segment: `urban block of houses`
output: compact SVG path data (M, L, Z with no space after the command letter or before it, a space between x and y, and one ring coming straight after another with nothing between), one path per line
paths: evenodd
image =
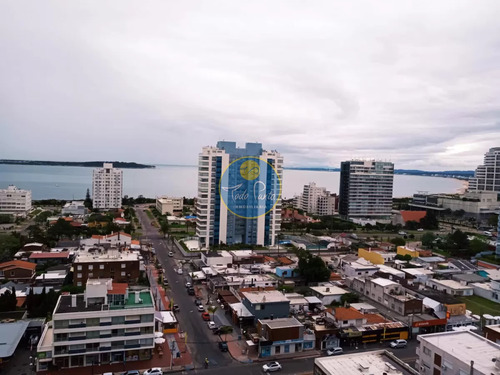
M285 354L298 353L307 350L312 350L315 346L315 336L313 331L307 329L294 317L290 318L269 319L259 319L257 322L257 332L260 337L258 349L259 357L279 356L281 354Z
M394 260L396 253L388 251L382 249L372 248L365 249L363 248L358 248L358 256L374 264L385 264L386 262L390 262Z
M35 276L36 264L20 260L14 260L6 262L0 264L0 280L10 280L20 282L31 282Z
M136 252L124 251L117 249L104 249L99 247L81 251L77 253L73 262L74 276L74 284L77 286L84 286L88 279L99 278L110 278L117 282L124 283L137 282L140 275L140 263L139 256Z
M474 294L474 288L454 280L445 280L431 279L426 281L426 286L428 287L453 296L469 296Z
M342 295L349 293L348 291L337 286L331 285L323 285L321 286L310 287L311 292L312 290L312 295L316 297L320 300L322 304L326 306L331 304L334 302L340 303Z
M92 366L97 363L106 364L117 362L121 363L151 359L154 346L155 310L153 296L148 289L134 292L130 291L126 284L113 284L111 279L91 279L86 282L86 289L83 294L65 295L60 296L53 313L51 322L47 324L38 343L37 352L37 371L48 371L50 363L60 368L74 368L88 366Z

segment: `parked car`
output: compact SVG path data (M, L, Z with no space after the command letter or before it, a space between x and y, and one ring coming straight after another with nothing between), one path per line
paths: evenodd
M218 348L219 346L220 351L225 352L229 351L228 350L228 345L226 341L222 341L218 343Z
M263 367L262 367L264 372L271 372L278 371L282 369L282 367L279 362L275 361L276 362L271 362L263 365Z
M195 295L195 291L193 287L189 287L191 288L187 288L187 291L188 295Z
M197 308L199 312L204 312L205 310L204 306L200 304Z
M193 286L192 285L190 282L186 282L185 286L187 287L185 288L189 288Z
M328 356L335 355L343 354L343 349L340 347L336 347L327 350L327 354Z
M392 348L405 348L407 345L407 341L402 339L398 339L398 340L391 341L390 346Z
M205 321L210 321L211 318L209 313L207 312L203 312L201 315L202 319Z
M418 228L417 230L418 232L422 232L425 230L422 228Z
M201 299L197 298L195 298L194 302L196 306L201 305L202 303Z
M210 330L211 329L216 329L217 327L216 323L213 321L209 321L207 324Z
M168 256L171 257L173 257L174 253L173 255L173 252L169 251L171 252L168 252Z
M140 372L137 370L129 370L127 371L122 373L122 375L140 375Z
M152 368L147 370L143 372L143 375L163 375L163 373L162 369L158 367L159 368Z
M176 312L180 311L180 308L178 304L174 304L172 307L172 309L175 313Z
M182 275L183 274L183 270L184 269L180 268L177 270L177 274Z

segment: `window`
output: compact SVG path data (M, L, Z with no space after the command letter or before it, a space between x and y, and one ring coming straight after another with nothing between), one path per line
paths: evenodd
M431 353L430 349L424 346L423 349L423 353L426 355L430 355Z
M77 273L77 278L82 278L82 273Z
M438 366L441 366L441 359L442 359L440 355L436 353L434 355L434 364Z
M104 270L104 266L102 263L100 266L99 264L99 269L102 270Z
M91 270L93 270L93 265L89 265L88 268L89 272Z
M93 277L93 273L91 272L92 273L88 273L88 277L91 278Z
M123 277L126 276L126 272L121 272L121 276Z
M119 317L112 317L112 324L115 325L120 324L124 324L125 320L126 319L122 316L117 316Z
M77 286L81 287L82 286L82 282L77 282Z
M77 270L80 270L78 271L82 270L82 265L78 265L77 268Z
M150 314L146 314L148 315L141 315L141 323L150 322L152 322L154 318L154 316Z
M122 263L121 266L122 269L126 268L126 264L124 263Z
M348 320L344 320L343 323L344 324L348 324Z

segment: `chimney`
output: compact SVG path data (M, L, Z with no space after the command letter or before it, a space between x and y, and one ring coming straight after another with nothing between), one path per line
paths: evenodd
M72 295L71 296L71 307L76 307L77 305L77 296L78 295L74 294Z

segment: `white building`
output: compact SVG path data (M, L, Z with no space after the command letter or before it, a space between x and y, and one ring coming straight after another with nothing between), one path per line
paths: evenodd
M500 345L469 331L451 331L446 332L422 335L418 335L419 346L417 349L418 360L416 366L420 374L425 375L439 374L478 375L496 375L500 374Z
M449 295L458 296L469 296L474 294L474 288L463 284L454 280L445 280L431 279L427 280L426 284L429 288L437 290L445 293Z
M72 368L117 362L123 363L140 360L147 360L151 359L154 346L154 316L155 310L153 297L149 289L133 292L128 290L127 284L113 284L111 279L89 279L84 294L61 295L53 312L52 321L47 324L38 343L37 352L37 371L47 370L50 363L61 368Z
M30 190L24 190L20 189L13 185L9 185L7 189L0 189L0 214L10 214L22 216L26 216L31 210L32 206L32 196Z
M198 198L196 204L197 217L196 230L200 243L201 248L205 249L221 243L229 244L242 243L262 245L274 245L281 226L281 182L283 174L283 157L276 151L264 151L260 143L247 143L245 148L237 148L235 142L219 141L216 147L204 147L199 155L198 170ZM244 158L249 158L260 173L252 179L243 176L240 169L233 170ZM259 208L260 196L273 196L275 203L267 212ZM228 205L229 200L236 195L242 197L240 206L234 205ZM220 189L221 181L228 185ZM246 215L241 214L244 209L249 213ZM255 188L262 189L256 194Z
M469 180L469 185L468 189L471 191L493 191L500 192L500 147L491 148L484 156L484 164L477 167L474 177Z
M315 182L311 182L307 185L304 185L302 196L296 197L297 207L305 211L310 214L314 214L322 216L330 215L334 215L337 197L337 194L332 194L324 187L317 187Z
M156 208L160 213L162 215L172 215L176 212L182 212L183 208L183 197L176 197L160 196L156 198Z
M471 284L474 290L474 295L477 295L495 302L500 303L500 278L498 279L493 279L487 283L475 283ZM500 304L499 307L500 310Z
M348 278L359 277L370 277L380 270L378 266L374 265L362 258L357 261L351 262L342 262L341 271L342 275Z
M62 215L83 215L87 214L87 209L84 204L84 201L73 201L65 204L62 209Z
M106 210L119 208L121 207L123 188L123 172L121 169L113 168L113 163L104 163L102 168L97 168L93 170L93 183L92 187L93 207L94 208Z
M333 302L340 302L342 295L349 293L349 292L339 287L331 285L326 285L322 286L310 287L313 296L315 296L320 299L323 305L329 305Z
M209 266L227 267L231 265L233 261L232 254L227 251L223 250L218 252L201 252L201 259L206 266L211 267Z

